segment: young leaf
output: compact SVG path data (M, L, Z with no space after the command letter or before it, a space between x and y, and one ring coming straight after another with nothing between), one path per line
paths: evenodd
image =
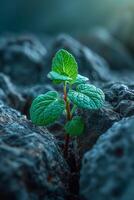
M71 136L79 136L83 133L84 129L84 123L83 119L79 116L76 116L72 118L72 120L67 122L65 126L65 129L66 133L70 135Z
M53 80L54 83L59 84L63 81L71 81L72 79L67 76L64 75L60 75L59 73L52 71L48 73L48 79L49 77L52 81Z
M77 91L71 90L69 90L68 96L71 101L79 107L81 108L94 109L98 109L102 107L104 102L105 98L103 91L101 89L97 88L93 85L85 84L81 84L77 86Z
M58 51L53 59L52 64L52 71L56 72L57 73L60 75L66 76L70 78L70 83L72 83L76 80L78 72L78 68L77 63L74 57L70 53L63 49L62 49Z
M61 99L60 98L57 92L53 91L50 91L45 94L40 95L36 98L34 100L32 103L30 110L30 116L33 123L40 126L48 125L52 123L58 119L63 112L65 108L65 105L63 100Z
M89 79L86 77L79 74L78 74L75 82L73 83L76 84L81 84L86 83Z

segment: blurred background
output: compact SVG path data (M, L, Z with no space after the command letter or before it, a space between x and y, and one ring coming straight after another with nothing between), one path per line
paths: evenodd
M0 33L7 32L27 32L44 33L53 35L60 32L64 32L74 34L86 34L92 28L98 26L104 26L108 28L116 28L119 22L121 27L125 31L127 27L131 25L132 29L134 26L134 0L100 0L102 1L94 0L67 0L69 1L61 0L11 0L13 1L7 0L0 0ZM131 31L130 29L126 31Z

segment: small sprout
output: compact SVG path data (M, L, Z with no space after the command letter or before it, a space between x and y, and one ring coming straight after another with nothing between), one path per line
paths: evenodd
M78 66L76 61L74 57L70 53L63 49L60 49L56 54L52 62L52 71L48 73L48 77L52 80L54 84L63 84L63 91L64 97L60 96L56 91L49 91L45 94L41 94L33 100L30 110L30 116L33 123L40 126L44 126L49 125L53 123L57 120L63 115L66 115L67 123L63 126L66 134L64 151L66 158L68 154L68 149L70 137L74 137L82 135L84 131L84 121L81 116L75 116L75 109L80 108L92 110L99 109L103 106L105 98L103 91L101 89L97 88L93 85L86 83L88 82L88 78L78 74ZM73 89L71 88L73 84Z

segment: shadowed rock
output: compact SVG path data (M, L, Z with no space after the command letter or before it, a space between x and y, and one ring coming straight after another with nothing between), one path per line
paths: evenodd
M38 199L47 200L61 200L65 198L66 189L65 188L66 173L68 172L68 167L61 154L52 135L45 128L41 129L36 127L29 121L17 111L5 106L1 105L0 108L0 155L1 159L0 166L0 199L7 200L11 199L14 200L40 200Z
M0 39L0 71L10 76L13 82L23 86L25 85L34 84L40 81L42 74L44 64L44 60L46 55L46 51L45 47L34 37L30 36L14 37L16 36L12 37L4 37Z
M116 83L110 83L106 85L105 84L104 90L106 98L106 100L110 103L113 108L114 111L118 113L119 113L120 117L126 117L134 115L134 85L133 81L132 84L128 83L114 82Z
M3 103L7 104L7 105L12 107L13 108L17 108L15 109L21 110L25 103L25 99L23 98L21 94L17 89L18 88L14 86L16 85L13 85L8 76L7 76L2 73L0 73L0 100L4 102Z
M114 123L120 120L120 118L119 114L112 110L112 108L105 107L99 110L94 111L88 110L80 111L79 114L82 115L83 118L85 122L85 131L83 135L78 138L78 142L80 154L81 156L88 150L92 148L92 147L96 142L99 136L109 129Z
M97 144L93 148L93 149L85 154L82 165L80 181L80 192L82 200L88 200L92 199L97 200L133 200L134 192L134 177L133 173L134 159L134 117L130 118L124 119L122 121L118 122L110 129L98 139Z

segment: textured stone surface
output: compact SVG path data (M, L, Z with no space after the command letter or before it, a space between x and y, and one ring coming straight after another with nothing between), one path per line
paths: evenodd
M79 150L81 155L82 155L88 150L92 148L92 147L95 143L99 136L109 129L114 123L120 120L120 118L119 114L114 111L111 108L105 107L101 109L96 111L92 111L88 110L80 111L79 114L82 115L83 118L85 122L85 130L84 134L80 137L78 138Z
M133 172L134 166L134 117L130 118L124 119L122 121L118 122L110 129L103 135L98 139L97 144L93 148L93 149L85 154L82 165L80 181L80 187L81 199L86 200L92 200L90 199L99 200L133 200L134 190L134 176Z
M22 36L18 37L6 37L0 38L0 70L4 73L10 76L13 82L23 86L25 85L39 82L41 78L43 69L44 61L46 54L46 50L44 46L34 37L30 36Z
M94 162L98 163L91 167L93 174L91 172L91 185L86 184L82 184L82 198L78 197L79 189L79 171L81 159L85 152L89 150L94 151L94 145L102 134L107 135L107 133L112 132L111 126L116 122L121 120L122 118L134 115L134 89L133 74L131 70L127 73L114 67L114 72L109 69L107 62L101 57L88 48L69 36L65 35L61 35L51 41L46 41L45 45L48 51L43 47L45 46L32 36L16 37L4 37L0 38L0 126L0 155L1 159L0 166L0 199L5 200L69 200L84 200L88 192L94 192L94 195L99 194L98 187L94 188L94 174L96 175L100 165L99 178L106 166L105 162L101 167L102 158ZM84 135L76 140L72 139L69 146L68 167L61 154L64 144L64 133L63 126L66 121L65 116L46 129L33 126L31 122L15 110L11 109L11 107L20 111L29 118L29 110L32 100L38 95L47 91L56 89L62 96L62 85L57 85L53 86L51 81L47 78L47 74L50 70L53 56L59 48L64 48L70 51L77 59L79 66L79 72L84 75L90 78L89 82L94 84L102 89L106 96L106 101L103 108L95 111L87 110L78 110L77 114L83 116L86 126ZM122 139L123 143L123 148L128 148L124 144L129 146L128 141L132 131L131 123L124 121L116 125L116 132ZM133 180L129 178L122 179L122 174L120 184L124 184L122 199L119 195L119 200L134 200L127 197L133 197ZM117 160L113 157L114 153L110 154L111 150L108 150L102 149L104 159L108 154L109 160L107 165L114 168L118 167ZM103 179L98 178L99 186L104 188L100 189L110 196L107 192L107 188L112 187L108 181L108 186L102 184L105 180L100 183ZM121 147L116 149L116 143L113 146L116 152L116 157L121 157L122 151ZM82 177L88 178L85 180L89 182L88 173L88 169L83 171L85 163L82 170ZM121 190L115 186L111 193L118 196ZM104 143L110 148L112 135ZM128 75L129 78L127 83L119 81ZM101 200L91 194L91 200ZM96 155L101 157L101 153L96 149ZM128 125L128 133L124 127L126 122ZM129 164L133 158L126 157ZM118 177L118 171L115 170L114 176ZM130 172L127 164L126 175ZM55 140L52 135L48 133L48 129L56 138ZM115 166L111 162L110 158L114 160ZM93 191L88 189L93 187ZM120 142L117 136L117 142ZM122 129L123 135L120 133Z
M134 83L130 84L126 84L119 82L115 82L107 85L105 85L104 90L106 98L106 100L110 103L113 108L114 111L119 113L120 115L120 117L126 117L134 115Z
M66 174L68 171L68 167L60 153L55 140L51 134L45 129L37 128L33 125L23 116L18 112L3 105L1 105L0 108L0 159L1 157L0 166L0 199L7 200L11 199L14 200L40 200L38 199L47 200L61 200L65 198L65 193L66 191L65 186Z
M4 103L12 107L13 108L17 108L15 109L21 110L25 103L25 100L21 94L17 89L15 86L16 85L13 85L8 76L7 76L2 73L0 73L0 100Z

